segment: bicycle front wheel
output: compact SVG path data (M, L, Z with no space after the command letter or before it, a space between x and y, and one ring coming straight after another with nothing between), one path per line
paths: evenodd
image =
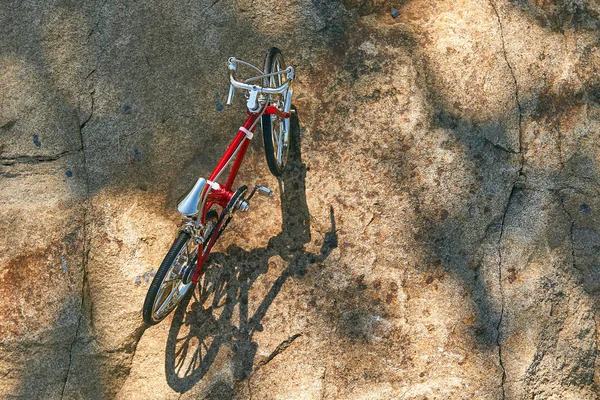
M143 317L145 322L149 325L154 325L161 321L174 309L190 288L193 288L194 284L190 282L186 284L183 281L183 272L195 262L197 253L197 246L189 234L185 232L181 232L171 247L160 266L147 293L143 308Z
M195 242L192 236L186 232L180 232L161 264L151 284L146 296L143 307L143 318L147 325L155 325L161 321L173 311L188 291L196 286L188 277L195 271L199 247ZM218 214L211 210L207 215L204 231L205 244L213 233L218 219Z
M261 120L266 158L270 170L273 175L278 177L282 175L286 167L289 149L290 135L290 118L281 118L273 114L269 115L264 114ZM265 60L264 73L268 74L281 71L286 68L281 51L273 46L268 52ZM291 102L292 91L289 89L281 95L272 96L269 105L277 107L280 111L289 112L289 106ZM264 86L273 88L281 86L287 81L287 74L282 74L265 78Z

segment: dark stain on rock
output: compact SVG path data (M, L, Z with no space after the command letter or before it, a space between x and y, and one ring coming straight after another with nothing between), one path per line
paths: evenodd
M566 88L562 88L559 92L550 91L549 89L539 95L536 108L532 117L538 121L543 120L550 123L558 124L563 115L573 113L573 109L584 104L584 92L574 92Z
M590 214L591 213L591 209L590 208L587 204L583 203L580 206L580 211L586 214Z
M397 299L397 295L391 292L389 292L386 296L385 302L389 305Z
M388 305L395 301L397 299L398 295L398 290L399 288L397 283L396 282L392 282L391 284L385 300Z
M41 143L39 139L39 136L37 135L33 135L33 142L36 147L41 147Z
M216 92L214 100L215 102L216 111L219 112L223 111L224 107L220 100L220 92Z
M508 270L509 274L507 278L509 282L511 284L516 281L517 277L517 272L515 268L513 267L509 267Z
M0 126L0 129L4 131L8 131L16 124L16 120L11 120Z
M65 173L66 177L70 177L69 178L73 176L73 174L71 170L67 170Z
M122 109L125 114L131 114L132 112L132 106L128 104L125 104Z
M361 275L356 279L358 291L359 290L362 291L366 289L367 289L367 285L365 284L364 279L365 275Z
M442 209L440 213L440 218L443 222L444 221L448 218L449 214L448 210Z

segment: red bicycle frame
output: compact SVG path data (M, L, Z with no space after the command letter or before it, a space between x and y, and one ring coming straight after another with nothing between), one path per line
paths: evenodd
M255 113L249 112L244 124L240 128L217 165L209 177L208 181L214 183L233 159L233 164L226 181L225 185L218 185L218 188L213 188L209 192L203 209L201 215L201 223L206 224L206 214L212 205L216 204L225 209L234 194L232 190L232 186L238 173L255 130L257 119L262 116L263 112ZM218 235L211 235L209 242L204 246L205 250L203 254L199 254L196 270L192 278L192 282L196 283L202 273L202 268L207 259L211 249L215 243ZM269 115L273 114L283 118L289 118L291 114L283 112L272 106L267 106L263 113ZM214 229L220 229L219 225Z

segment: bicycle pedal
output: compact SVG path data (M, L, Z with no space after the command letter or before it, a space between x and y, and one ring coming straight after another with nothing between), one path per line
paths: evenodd
M258 193L268 197L272 196L272 191L268 187L262 186L256 186L256 190Z

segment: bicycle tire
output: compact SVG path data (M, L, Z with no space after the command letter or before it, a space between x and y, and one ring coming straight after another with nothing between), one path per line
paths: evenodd
M185 269L196 263L199 247L189 233L181 231L164 258L147 292L142 311L144 322L148 325L154 325L160 322L172 312L189 291L194 289L196 283L190 282L186 284L182 281ZM210 210L206 218L207 224L207 228L212 230L206 236L205 243L209 241L210 236L214 233L216 224L210 226L209 221L215 222L219 216L214 210ZM166 296L157 308L157 298L166 283L174 282L169 290L165 291ZM186 246L196 248L191 253L187 250L185 255L182 252ZM179 265L176 271L174 271L178 260L185 264ZM168 301L165 308L161 310L162 305ZM184 255L185 260L181 259ZM165 281L166 278L171 280Z
M261 122L264 142L266 160L269 168L272 174L277 177L282 175L286 167L289 150L290 132L290 123L289 118L282 119L274 115L263 114ZM265 74L279 71L286 66L281 52L276 46L269 49L265 59L264 70ZM287 79L287 75L284 74L263 79L264 85L270 87L281 86ZM289 101L286 96L291 96L291 91L288 90L282 95L280 100L275 102L270 102L268 105L276 106L279 110L283 111L287 100Z

